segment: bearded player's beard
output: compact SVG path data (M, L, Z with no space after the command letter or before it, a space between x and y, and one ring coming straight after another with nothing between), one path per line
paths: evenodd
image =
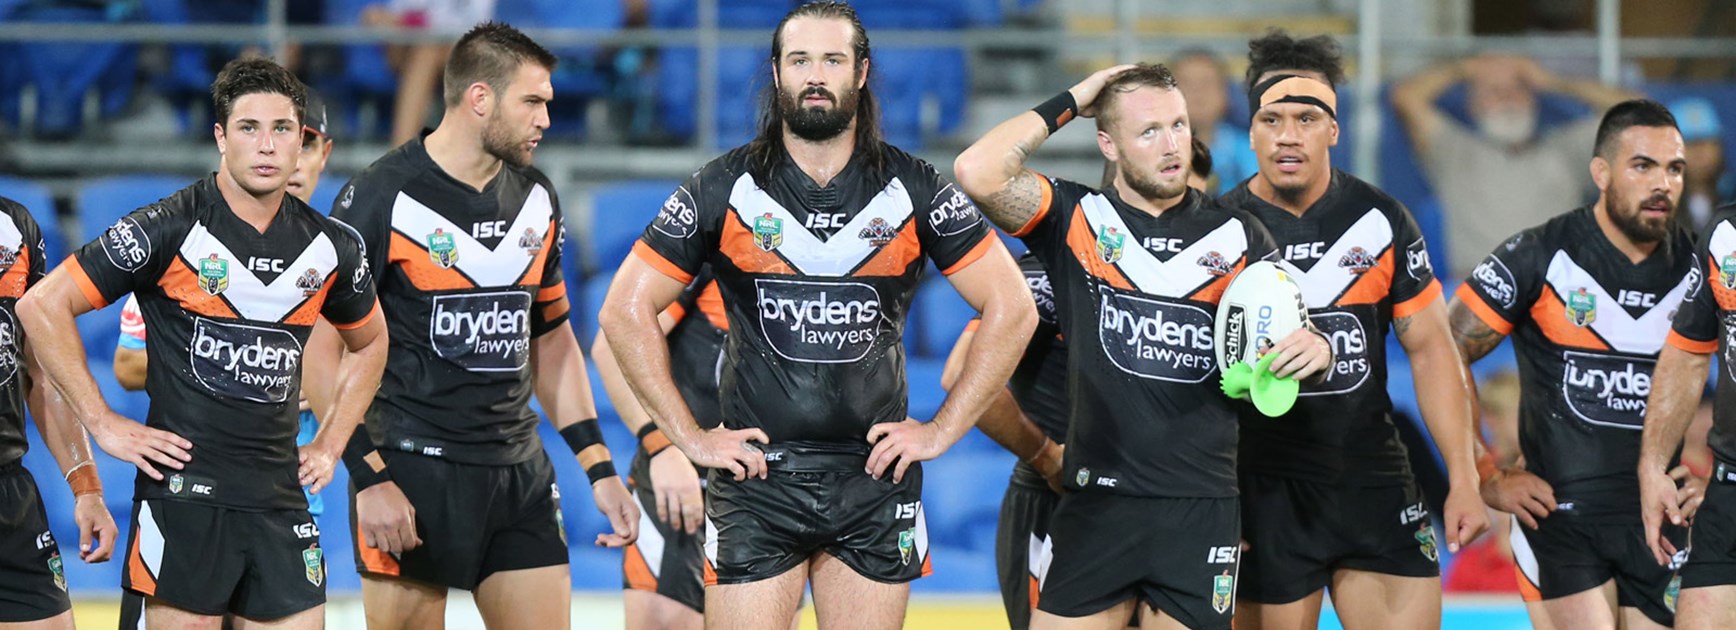
M818 142L833 139L849 128L855 117L859 101L859 90L851 88L844 92L842 98L816 85L803 91L797 96L779 88L779 105L780 113L791 132L805 140ZM816 107L803 107L801 101L810 96L820 96L832 101L832 108Z

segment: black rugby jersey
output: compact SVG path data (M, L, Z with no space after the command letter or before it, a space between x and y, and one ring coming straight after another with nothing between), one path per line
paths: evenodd
M1039 177L1043 190L1042 208L1017 233L1049 272L1060 329L1069 343L1068 390L1071 422L1065 452L1065 482L1075 490L1169 497L1227 497L1236 495L1237 421L1229 400L1221 393L1212 334L1217 303L1230 279L1250 262L1271 257L1275 247L1265 228L1244 211L1223 208L1206 195L1190 188L1180 204L1155 217L1123 203L1114 189L1098 191L1078 183Z
M1058 443L1064 443L1067 435L1069 406L1067 395L1067 348L1058 325L1054 294L1047 271L1034 254L1027 252L1019 258L1018 263L1036 304L1038 324L1027 347L1009 381L1008 388L1022 412L1049 438ZM975 330L981 319L972 319L966 330Z
M1520 440L1526 469L1549 483L1562 510L1586 517L1638 522L1639 487L1636 474L1644 418L1655 361L1689 286L1690 270L1694 268L1691 234L1672 221L1669 236L1643 261L1634 265L1603 234L1590 207L1582 207L1514 235L1480 263L1456 294L1490 329L1512 336L1521 375Z
M820 188L787 158L762 183L749 173L745 148L738 148L707 164L674 192L632 251L667 276L688 283L708 261L716 275L731 331L721 389L725 427L763 429L772 441L805 450L868 453L866 433L873 424L905 420L908 406L902 339L907 311L923 270L924 255L948 275L973 263L990 248L993 238L973 203L925 162L885 144L887 166L878 172L866 167L859 150L826 187Z
M1713 426L1707 440L1716 457L1723 462L1736 462L1736 203L1718 208L1700 236L1694 266L1687 276L1687 295L1675 317L1666 342L1680 349L1699 354L1719 353L1720 360L1712 367L1717 371Z
M677 322L667 338L671 360L671 367L677 388L701 428L709 429L720 425L722 421L719 387L724 365L724 348L728 335L728 322L719 288L708 265L684 290L681 296L667 311Z
M391 342L386 372L367 418L370 434L382 447L480 465L510 465L540 454L536 413L528 406L534 387L529 357L531 340L567 324L569 309L561 267L563 219L553 185L537 170L506 164L480 192L448 175L430 158L420 137L389 152L352 180L338 196L331 215L352 225L361 234L370 264L378 271L380 300L389 328Z
M1304 385L1296 406L1281 418L1269 418L1248 405L1237 405L1242 425L1241 470L1324 482L1372 486L1395 484L1411 478L1406 452L1391 418L1392 403L1387 392L1386 338L1393 319L1412 315L1441 298L1441 288L1433 274L1423 237L1409 211L1400 203L1368 183L1335 169L1327 192L1299 217L1252 194L1246 181L1220 198L1220 203L1250 212L1272 233L1281 257L1293 266L1312 323L1332 341L1335 363L1322 382Z
M23 361L24 332L16 316L16 302L45 275L44 242L40 228L28 209L12 200L0 196L0 466L18 462L28 448L24 425L25 411L23 382L26 376Z
M151 401L146 425L178 434L193 444L192 459L182 471L164 470L163 482L137 474L134 499L192 500L245 509L304 509L307 503L298 481L298 403L303 345L320 316L341 328L356 328L373 318L376 305L373 282L353 231L288 195L263 234L234 213L223 199L213 175L122 218L68 259L67 266L87 300L98 309L133 292L150 333L146 389Z

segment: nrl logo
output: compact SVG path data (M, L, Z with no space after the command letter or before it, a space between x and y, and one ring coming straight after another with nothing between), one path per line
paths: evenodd
M783 242L782 220L774 217L769 212L755 219L753 229L754 242L761 250L769 252L779 247Z
M310 268L296 280L296 285L304 294L304 296L312 296L320 291L323 285L323 278L319 276L316 269Z
M1419 546L1419 551L1427 558L1431 561L1438 561L1438 551L1434 532L1425 521L1419 528L1417 532L1413 535Z
M1351 248L1337 263L1340 267L1349 269L1359 275L1373 268L1377 263L1376 259L1360 246Z
M1596 321L1597 296L1589 293L1586 288L1582 287L1569 293L1565 305L1564 314L1568 320L1577 326L1584 327Z
M169 478L168 487L170 494L180 494L184 488L184 478L178 474L174 474Z
M1101 260L1106 264L1113 264L1121 259L1124 251L1125 234L1121 233L1113 227L1104 227L1099 233L1096 245L1096 250Z
M452 234L444 232L443 228L437 228L434 232L426 236L426 241L430 258L435 264L443 268L449 269L456 264L459 254L456 248L456 242Z
M533 255L539 252L543 246L543 240L541 236L537 234L533 228L527 227L521 236L518 241L518 246Z
M219 257L217 253L211 253L208 258L200 260L198 283L201 288L210 295L217 295L227 289L229 284L228 261Z
M864 228L858 234L859 238L869 241L874 247L880 247L890 243L897 235L886 220L876 217Z
M1718 283L1728 289L1736 289L1736 254L1731 254L1723 257L1719 264L1718 275Z
M1211 275L1221 277L1229 274L1231 267L1230 263L1217 251L1211 251L1196 260L1196 264L1206 269Z

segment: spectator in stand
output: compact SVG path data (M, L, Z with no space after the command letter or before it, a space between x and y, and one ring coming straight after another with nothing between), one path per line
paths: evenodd
M1229 83L1223 60L1207 50L1192 50L1178 55L1170 64L1179 88L1186 97L1189 119L1195 138L1209 148L1214 172L1202 190L1210 195L1217 195L1234 187L1257 172L1258 164L1249 140L1249 130L1244 126L1231 123L1226 116L1230 103Z
M1449 242L1449 264L1453 275L1463 278L1488 251L1513 234L1546 221L1588 198L1586 169L1600 116L1592 114L1551 130L1539 131L1538 93L1560 93L1582 101L1599 115L1615 104L1639 96L1623 89L1593 82L1557 77L1526 57L1485 55L1439 65L1401 82L1392 90L1392 101L1445 212ZM1467 84L1470 123L1462 122L1442 110L1436 100L1459 82Z
M1736 198L1736 174L1726 171L1721 122L1711 102L1702 97L1686 97L1670 103L1669 108L1677 118L1685 144L1685 154L1688 164L1684 182L1683 207L1685 211L1677 214L1677 218L1697 233L1709 220L1713 210L1723 202Z
M394 105L391 142L395 145L414 139L427 124L429 114L451 47L450 41L389 47L387 56L398 72L399 86ZM423 29L450 35L453 40L477 24L491 19L495 11L495 0L390 0L369 7L362 13L362 23L369 26Z

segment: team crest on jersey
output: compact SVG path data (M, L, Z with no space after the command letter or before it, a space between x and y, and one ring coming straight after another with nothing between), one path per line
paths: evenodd
M1586 288L1582 287L1569 293L1565 305L1565 315L1569 321L1577 326L1584 327L1589 325L1596 320L1597 296L1588 292Z
M198 280L199 285L207 294L218 295L229 287L228 260L219 257L217 253L211 253L207 259L201 259Z
M323 285L323 279L318 273L316 269L310 268L296 280L296 286L303 292L304 296L312 296L320 291Z
M1727 289L1736 290L1736 254L1728 254L1720 262L1718 279L1719 283Z
M1125 234L1119 232L1116 228L1105 226L1100 230L1096 244L1096 250L1101 260L1106 264L1113 264L1121 259L1124 251Z
M64 571L63 561L59 553L56 553L48 559L47 564L52 574L55 586L64 592L67 591L67 586Z
M1376 259L1360 246L1353 246L1345 255L1341 257L1338 263L1340 267L1349 269L1359 275L1375 267L1377 263Z
M767 213L761 217L756 218L754 222L753 233L755 245L763 250L769 252L779 247L783 242L783 219L775 218L771 213Z
M316 587L323 585L325 574L325 568L323 560L323 551L317 542L302 552L305 568L305 578Z
M524 249L530 254L534 255L542 250L543 244L543 238L535 232L534 228L527 227L518 241L518 246Z
M1197 259L1196 263L1207 270L1213 276L1221 277L1229 274L1231 267L1229 262L1217 251L1211 251Z
M1076 475L1075 481L1078 486L1083 487L1087 484L1090 478L1090 472L1088 468L1080 468Z
M14 248L0 245L0 272L8 269L16 263L18 255L22 248Z
M170 494L180 494L184 487L184 478L178 474L174 474L169 478L168 487Z
M1413 535L1419 546L1419 551L1431 562L1438 561L1438 552L1435 534L1432 528L1425 522L1419 526L1418 531Z
M459 257L454 236L437 227L434 232L426 236L426 241L431 260L440 267L450 269L457 263Z
M874 247L880 247L889 243L896 237L896 233L884 218L875 217L868 225L859 232L859 237L870 242Z
M910 564L912 554L914 550L915 529L911 528L903 531L899 532L898 545L902 564L906 566Z
M1233 602L1234 592L1234 577L1226 569L1224 573L1213 578L1212 601L1212 606L1215 612L1222 614L1228 610Z

